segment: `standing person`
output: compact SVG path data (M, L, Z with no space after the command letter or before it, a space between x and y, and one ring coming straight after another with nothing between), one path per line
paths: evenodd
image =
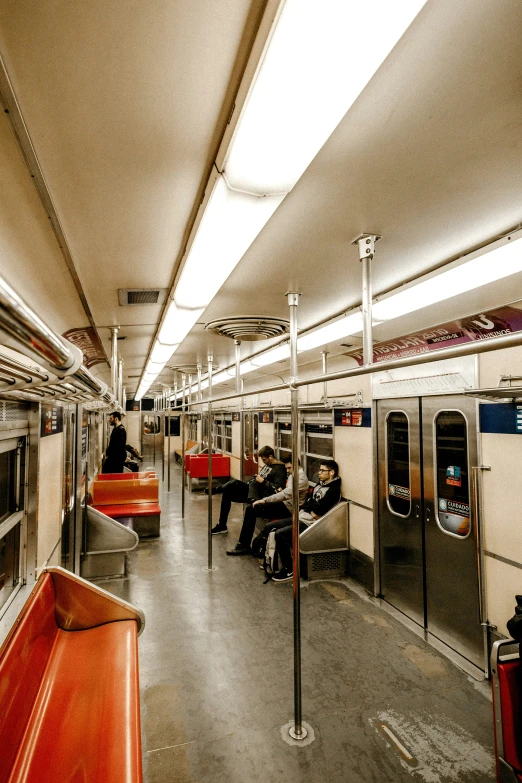
M341 500L341 480L338 474L338 463L333 460L326 460L320 464L319 474L321 482L315 486L311 497L308 497L299 513L299 533L303 532L315 521L332 509ZM291 581L293 577L292 540L292 517L270 525L270 529L275 530L276 547L282 566L281 571L273 577L273 581L277 583Z
M119 412L115 411L109 415L109 422L113 429L106 452L106 456L102 468L102 473L123 473L124 464L126 460L126 431L121 421L122 416Z
M293 487L291 455L285 455L282 460L286 467L287 477L286 485L284 489L276 493L255 501L246 508L242 527L238 543L234 549L227 551L226 555L237 556L249 554L251 550L250 546L257 518L261 517L271 520L286 519L292 511L292 491ZM299 506L305 502L308 491L309 481L299 462Z
M212 490L212 494L223 494L218 524L212 530L213 535L228 533L227 523L232 502L243 503L250 503L274 493L286 485L286 469L282 462L276 458L274 450L268 446L264 446L259 450L258 455L264 464L260 472L247 483L239 480L232 480Z

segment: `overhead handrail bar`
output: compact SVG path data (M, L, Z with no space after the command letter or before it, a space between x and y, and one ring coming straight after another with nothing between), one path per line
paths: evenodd
M16 345L12 347L19 348L20 344L33 355L50 367L56 374L64 376L74 373L80 366L83 360L82 352L48 327L39 317L4 280L0 277L0 327Z
M307 378L297 379L294 384L298 387L305 386L371 374L378 372L429 363L445 359L471 355L522 345L522 332L516 332L484 340L479 340L464 344L435 350L431 352L373 364ZM241 391L241 396L251 396L283 390L288 390L291 382L264 387L258 387L254 389ZM236 400L238 395L234 393L214 397L205 401L213 403L231 400ZM192 403L190 407L195 407L201 403Z
M14 371L21 373L25 376L43 381L49 380L49 374L35 367L29 367L3 354L0 354L0 369Z
M120 407L114 397L108 393L107 385L98 380L82 365L83 355L80 350L49 328L42 320L2 278L0 278L0 328L8 337L7 343L16 349L35 357L51 369L57 378L50 378L38 369L28 368L0 354L0 372L8 367L7 377L0 374L0 380L5 380L21 392L27 388L16 381L17 377L25 383L33 383L33 377L44 383L51 380L50 387L57 381L70 377L87 389L88 393L102 399L108 404ZM65 388L52 389L43 392L38 397L49 395L54 397L58 394L70 397L72 392ZM85 395L79 390L74 396Z

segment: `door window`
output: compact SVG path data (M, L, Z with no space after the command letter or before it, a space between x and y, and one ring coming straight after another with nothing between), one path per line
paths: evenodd
M405 517L409 516L411 509L411 482L409 436L409 422L405 413L397 411L388 413L387 419L386 440L387 482L387 503L391 512L399 516Z
M470 530L470 521L467 426L465 417L458 411L443 411L437 415L435 422L435 455L436 495L435 502L438 524L444 532L460 537L468 537Z

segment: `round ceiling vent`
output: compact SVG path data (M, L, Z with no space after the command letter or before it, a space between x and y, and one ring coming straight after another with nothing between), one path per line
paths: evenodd
M246 341L258 341L281 336L289 332L289 321L286 319L271 317L259 316L234 316L214 320L206 324L205 328L211 332L225 336L235 340Z

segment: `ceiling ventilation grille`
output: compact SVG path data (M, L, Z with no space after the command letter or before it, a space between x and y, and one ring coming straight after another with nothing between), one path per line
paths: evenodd
M167 289L159 289L118 289L119 306L140 305L148 305L146 304L162 305L165 301L167 293Z
M210 331L233 339L244 341L258 341L281 336L285 334L289 331L289 321L285 319L261 316L234 316L215 320L207 323L205 328Z

